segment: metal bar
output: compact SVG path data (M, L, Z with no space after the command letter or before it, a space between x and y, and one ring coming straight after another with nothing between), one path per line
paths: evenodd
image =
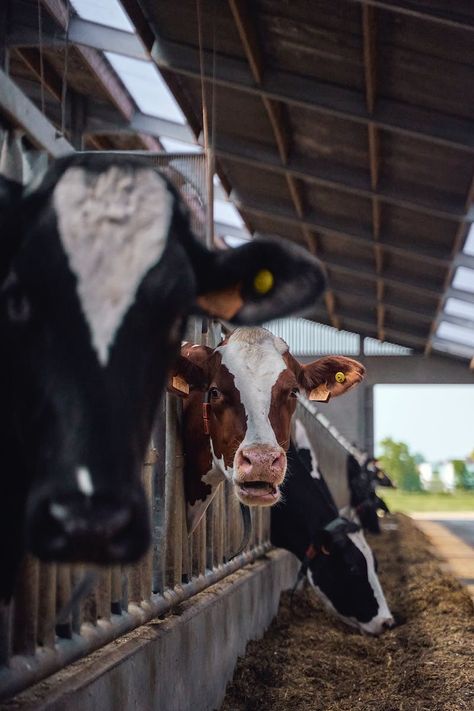
M69 34L69 39L71 43L78 44L96 49L105 52L107 51L141 60L147 61L150 59L150 55L136 34L100 24L77 17L73 17L70 23Z
M455 147L468 152L474 151L474 133L470 121L427 110L390 100L379 100L376 111L371 117L359 92L294 74L267 69L262 84L257 86L245 61L221 55L217 55L215 75L213 71L213 56L211 52L204 51L204 81L260 97L264 97L313 111L337 116L364 125L372 122L378 127L386 130L413 136L428 142ZM152 56L158 66L174 73L197 79L201 78L198 49L160 39L156 41L152 51Z
M40 645L53 647L55 640L56 597L56 565L52 564L41 564L39 568L39 576L38 615L38 621L37 640Z
M13 653L31 655L36 652L37 628L38 596L38 561L27 555L23 559L20 567L14 599L14 607L12 649Z
M116 617L106 624L99 624L95 627L90 627L83 631L82 638L69 640L65 643L59 643L55 649L37 659L37 663L21 669L0 669L0 700L10 697L25 688L99 648L156 617L164 614L177 605L213 585L243 566L256 560L267 553L271 547L270 542L260 547L242 554L228 563L174 590L168 590L162 595L153 595L146 608L132 606L129 612Z
M22 129L34 145L45 150L50 155L56 158L73 152L75 148L63 137L58 135L56 129L6 74L0 68L0 113L14 126Z

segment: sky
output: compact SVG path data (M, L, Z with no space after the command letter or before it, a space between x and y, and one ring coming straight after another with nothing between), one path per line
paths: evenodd
M388 436L407 443L412 452L420 452L428 462L454 458L463 458L474 449L474 385L379 385L374 388L374 415L375 439L377 446L381 439Z

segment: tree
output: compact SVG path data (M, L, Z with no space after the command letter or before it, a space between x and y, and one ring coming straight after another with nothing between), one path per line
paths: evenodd
M453 460L452 462L454 467L455 479L455 484L456 488L466 490L470 490L474 489L474 471L471 470L471 466L469 469L464 460Z
M420 454L411 454L407 444L403 442L398 442L389 437L379 442L383 452L379 458L381 466L395 481L400 489L407 491L421 491L422 489L417 464L424 459Z

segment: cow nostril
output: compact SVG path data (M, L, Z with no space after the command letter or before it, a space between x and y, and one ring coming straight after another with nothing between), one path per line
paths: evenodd
M396 624L394 618L390 618L383 621L382 626L385 630L392 629Z
M283 466L284 460L284 456L282 453L278 453L273 460L272 465L273 468L280 468Z

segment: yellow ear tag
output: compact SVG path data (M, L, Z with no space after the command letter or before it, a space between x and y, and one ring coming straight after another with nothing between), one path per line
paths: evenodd
M335 380L339 383L344 383L346 379L346 377L344 373L340 371L335 374Z
M256 291L260 294L265 294L269 292L272 288L274 284L274 278L273 273L266 269L263 269L258 271L258 272L254 278L254 287Z

